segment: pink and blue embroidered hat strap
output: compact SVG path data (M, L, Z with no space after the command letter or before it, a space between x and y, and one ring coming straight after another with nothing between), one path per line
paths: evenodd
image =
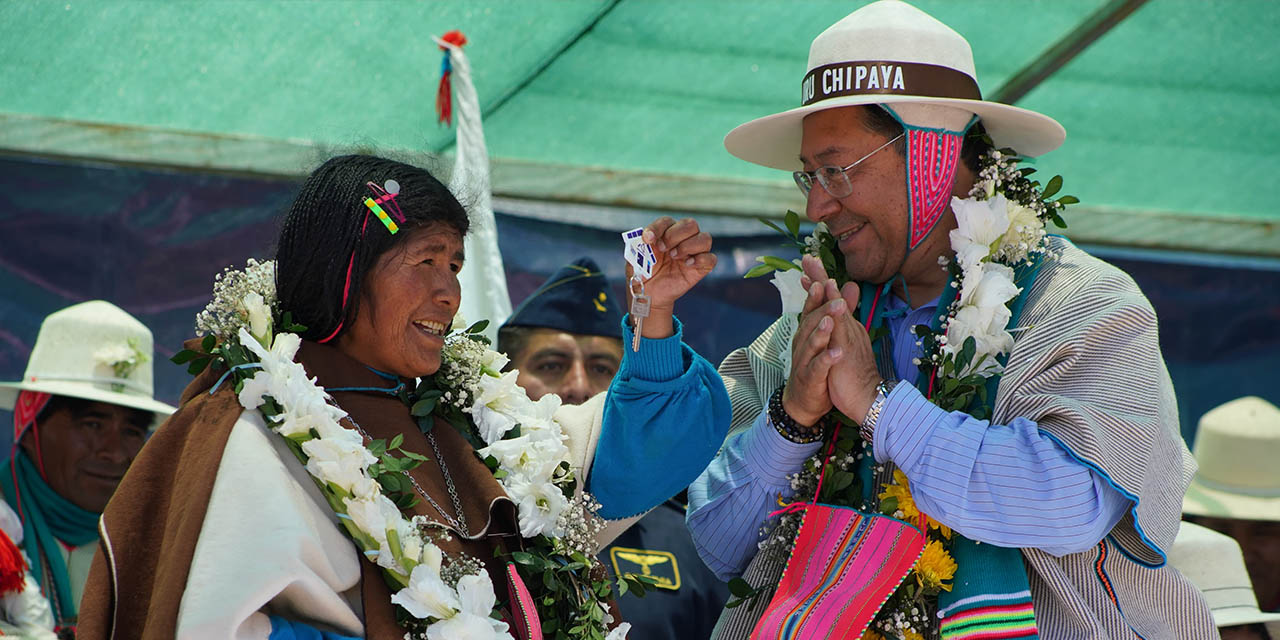
M903 126L907 142L906 160L909 203L908 251L912 251L930 234L950 202L952 189L966 131L979 119L975 115L961 131L952 131L914 126L903 121L889 105L880 105Z

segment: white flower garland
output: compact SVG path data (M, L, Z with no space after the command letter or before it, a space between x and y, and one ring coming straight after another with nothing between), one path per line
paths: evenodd
M1027 206L1007 197L1002 191L1004 184L1022 176L1016 167L1018 158L995 150L989 153L994 162L981 172L968 198L951 198L958 227L950 232L951 245L959 268L958 295L942 325L941 353L956 356L968 338L974 338L976 350L966 367L957 373L959 377L975 374L988 378L1003 371L997 358L1010 353L1015 342L1007 326L1012 316L1009 306L1023 291L1015 283L1014 267L1032 264L1034 260L1048 251L1044 201L1035 199Z
M361 551L403 585L390 600L416 618L429 621L423 637L432 640L448 638L511 639L507 623L489 617L497 599L487 571L464 576L451 587L442 575L443 551L421 533L425 517L404 518L396 504L384 495L369 470L379 459L364 445L361 433L340 424L347 415L294 359L302 340L295 333L272 334L269 310L275 296L251 292L233 306L217 299L209 306L233 310L242 321L234 336L257 360L258 370L243 382L237 399L246 410L259 410L270 400L275 404L263 413L271 430L296 444L308 473L323 487L331 506ZM571 504L565 493L574 481L563 429L554 415L561 402L553 393L534 403L515 382L517 372L497 373L508 361L502 354L482 347L453 350L454 358L463 358L460 369L482 372L454 402L473 397L469 410L487 446L478 453L497 459L500 472L494 475L517 506L522 536L558 536L566 529L562 517ZM624 639L630 625L624 623L607 634L608 640Z
M238 399L246 410L257 410L270 398L281 410L267 419L269 429L299 445L308 473L329 492L331 506L364 553L404 584L390 599L416 618L436 620L426 628L426 638L468 637L481 638L511 638L506 623L488 617L496 600L487 571L464 577L452 588L441 577L442 550L420 534L419 518L405 519L396 505L384 495L368 470L378 459L364 446L362 434L339 423L348 414L331 403L328 395L294 358L302 340L294 333L280 333L264 345L243 327L238 330L239 342L257 357L260 369L243 383Z

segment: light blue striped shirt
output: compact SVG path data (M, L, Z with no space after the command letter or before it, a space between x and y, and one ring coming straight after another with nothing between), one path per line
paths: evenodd
M1004 547L1037 548L1058 556L1082 551L1096 545L1133 505L1104 476L1077 462L1065 448L1039 430L1035 422L1015 417L1008 425L994 425L960 412L947 412L928 401L912 384L919 370L911 361L920 354L910 327L928 323L937 308L937 299L913 310L890 295L888 312L896 374L903 380L886 399L873 443L878 461L893 460L910 479L915 501L924 512L971 539ZM786 478L800 469L804 460L818 451L820 443L796 444L779 435L764 412L751 427L729 438L714 461L689 488L690 504L687 521L701 557L722 580L740 574L756 552L761 524L776 507L778 494L788 500L793 493Z

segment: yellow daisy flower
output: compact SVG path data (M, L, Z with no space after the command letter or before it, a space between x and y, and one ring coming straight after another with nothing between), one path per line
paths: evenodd
M952 579L957 568L957 564L944 547L942 542L937 539L928 543L914 568L917 581L922 589L940 589L948 591L952 590L952 585L945 582Z
M877 496L883 499L891 497L897 499L897 509L903 513L903 520L914 524L920 513L910 492L909 480L901 470L894 469L894 484L884 484L885 491ZM930 529L938 530L943 537L949 540L952 536L952 530L931 517L928 517L928 525Z
M897 509L903 513L903 520L914 521L919 515L919 511L910 492L908 479L902 471L894 469L894 482L890 484L884 484L885 491L877 496L882 499L893 498L897 499Z

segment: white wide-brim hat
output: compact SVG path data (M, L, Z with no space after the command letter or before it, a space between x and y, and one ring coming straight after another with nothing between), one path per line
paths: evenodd
M890 105L903 122L920 127L960 130L976 114L997 148L1009 147L1026 156L1039 156L1061 146L1066 132L1056 120L1034 111L981 99L970 45L961 35L921 10L899 0L879 0L856 10L818 35L811 44L807 71L801 83L801 107L750 121L730 131L723 142L730 153L748 162L790 171L803 169L799 157L803 118L812 112L841 107L879 104Z
M1168 555L1168 562L1189 580L1203 593L1210 607L1216 626L1221 627L1280 621L1280 614L1260 611L1239 543L1229 536L1205 527L1183 521Z
M147 327L127 313L109 302L97 300L70 306L47 316L42 323L22 381L0 383L0 408L13 409L19 392L23 390L36 391L106 403L153 412L153 427L176 409L154 399L153 374L153 335ZM118 362L132 360L132 365L112 366Z
M1192 515L1253 520L1280 521L1280 409L1260 397L1248 396L1231 401L1209 411L1200 419L1193 450L1199 468L1188 489L1183 504L1183 512Z

